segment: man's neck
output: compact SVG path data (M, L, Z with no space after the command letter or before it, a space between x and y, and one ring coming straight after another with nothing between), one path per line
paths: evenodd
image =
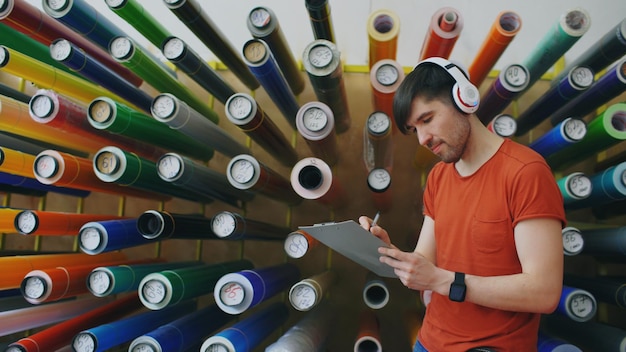
M460 160L455 163L455 167L458 173L462 176L469 176L473 174L493 156L504 142L503 138L488 130L474 115L470 117L471 130L464 153Z

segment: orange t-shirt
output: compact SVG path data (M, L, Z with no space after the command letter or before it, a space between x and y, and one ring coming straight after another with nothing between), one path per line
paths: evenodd
M535 218L553 218L565 222L562 196L550 169L543 158L529 148L506 139L494 156L472 175L465 177L459 175L453 164L437 163L429 173L424 194L424 214L435 220L436 265L443 269L481 276L494 276L521 273L521 266L517 254L514 239L514 228L520 220ZM467 302L451 302L448 297L433 293L432 299L427 308L423 325L419 333L419 341L430 351L462 351L481 346L487 346L502 351L536 351L540 314L516 312L493 309Z

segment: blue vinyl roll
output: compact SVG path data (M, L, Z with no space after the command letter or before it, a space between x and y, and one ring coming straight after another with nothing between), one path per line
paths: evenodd
M83 225L79 231L79 241L81 250L85 253L93 255L116 250L140 245L152 242L144 237L139 232L136 225L137 219L132 217L131 219L113 220L90 222Z
M205 340L200 349L201 352L207 352L217 350L221 350L212 348L224 348L223 351L234 352L246 352L253 351L258 344L262 341L287 320L289 313L284 303L280 302L275 302L262 309L255 312L231 326L222 330L216 334Z
M129 82L110 69L93 58L74 44L67 40L63 39L57 39L50 45L50 54L53 58L72 70L81 74L86 78L98 84L125 99L150 115L153 97Z
M571 319L575 321L582 322L588 321L595 316L597 309L597 304L594 296L590 293L588 291L573 287L563 285L561 296L560 300L555 312Z
M49 15L81 35L85 37L107 51L111 40L119 36L128 36L125 32L91 6L86 0L67 0L63 1L43 0L42 3L43 10ZM177 77L176 73L152 54L149 56L167 71L172 77ZM144 49L143 51L149 53L149 51Z
M43 184L35 179L11 174L3 172L0 172L0 184L11 186L20 187L32 190L47 192L52 192L71 196L82 197L86 197L91 193L88 191L80 190L69 188Z
M587 132L585 121L580 119L567 118L540 137L528 145L532 149L546 158L567 146L582 140Z
M202 339L224 325L234 317L224 312L216 305L213 304L161 326L137 338L130 343L129 351L141 351L143 346L153 351L168 352L175 352L188 351L191 347L196 346L202 343Z
M296 127L296 116L300 107L296 100L296 98L280 69L271 51L268 46L263 40L257 39L252 39L244 44L244 60L254 75L261 84L272 100L295 131ZM254 55L249 53L254 51Z
M129 317L115 321L111 323L101 325L82 331L75 336L72 342L72 346L75 351L81 351L102 352L125 343L134 339L159 327L194 311L196 307L196 301L186 301L176 306L157 311L149 311L133 315ZM84 348L91 343L93 344L93 348Z
M592 192L589 197L572 203L568 205L568 209L577 209L596 206L614 202L619 200L626 199L626 162L622 162L603 171L590 176L592 184Z
M538 352L582 352L582 350L576 346L571 344L568 342L559 338L551 336L541 331L540 331L538 335L538 341L537 346Z

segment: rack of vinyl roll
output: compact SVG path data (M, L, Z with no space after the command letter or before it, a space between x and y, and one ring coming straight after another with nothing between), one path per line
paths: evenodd
M531 6L505 2L479 16L465 2L453 1L448 8L396 2L375 8L357 1L308 0L297 3L285 1L205 2L198 0L41 0L0 0L0 351L402 351L413 347L429 295L407 289L396 279L378 275L299 228L379 214L379 222L403 251L414 249L422 220L422 192L428 172L437 160L412 137L399 134L391 107L395 91L422 56L444 56L467 68L482 97L478 117L493 132L531 147L547 160L563 195L568 222L562 233L565 270L561 302L554 313L543 316L537 350L621 351L626 344L626 66L626 7L616 0L601 6L589 0L573 8L553 7L540 14Z

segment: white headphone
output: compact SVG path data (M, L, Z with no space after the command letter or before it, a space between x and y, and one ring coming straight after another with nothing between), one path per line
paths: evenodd
M453 100L460 111L468 114L476 112L479 106L480 97L478 89L472 84L462 72L460 67L445 59L440 57L431 57L420 61L416 67L423 63L433 63L445 69L456 82L453 87L451 92Z

